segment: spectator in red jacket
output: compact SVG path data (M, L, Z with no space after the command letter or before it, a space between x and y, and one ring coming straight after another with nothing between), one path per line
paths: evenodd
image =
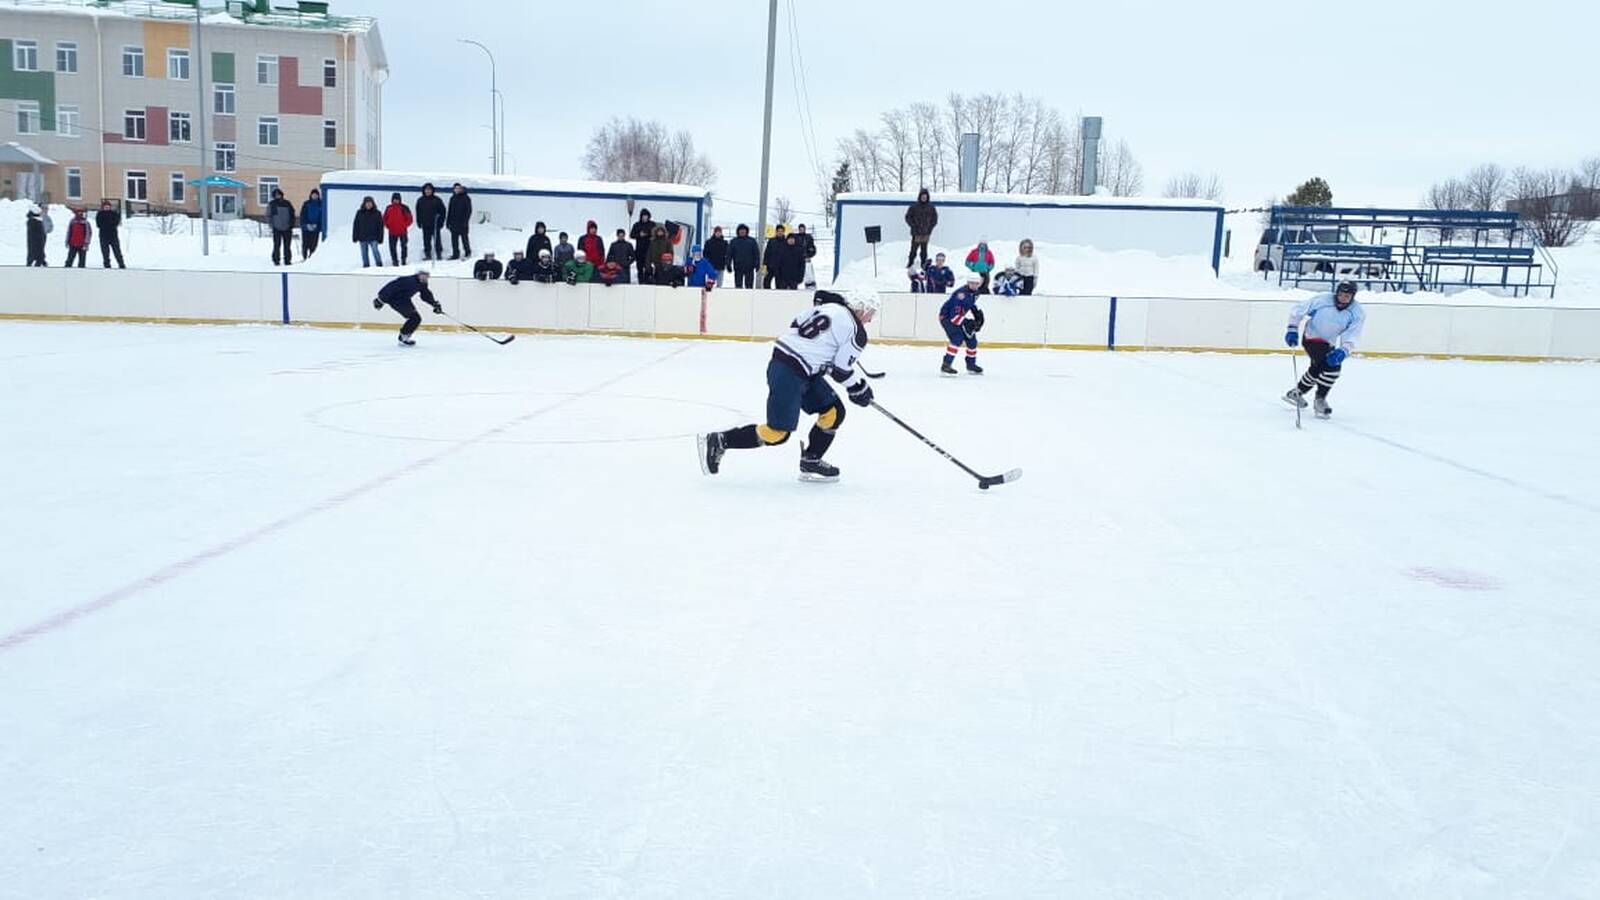
M71 267L75 258L79 268L85 268L86 252L89 245L93 230L86 217L85 210L80 208L75 211L66 233L66 242L68 249L66 267Z
M576 249L585 253L587 260L596 265L607 259L606 247L602 238L598 233L598 227L595 221L589 220L586 225L586 233L579 238Z
M392 266L406 265L408 254L408 231L414 221L413 213L402 201L400 193L392 193L391 202L385 210L383 216L383 222L389 237L388 243Z

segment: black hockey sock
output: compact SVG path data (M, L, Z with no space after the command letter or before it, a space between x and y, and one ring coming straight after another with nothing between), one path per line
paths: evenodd
M1310 370L1302 375L1296 387L1297 391L1302 394L1310 392L1317 381Z
M826 431L817 426L812 426L803 455L808 458L815 459L821 459L831 445L835 436L834 432Z
M723 432L724 446L730 449L752 449L762 446L762 442L758 434L756 425L748 425Z

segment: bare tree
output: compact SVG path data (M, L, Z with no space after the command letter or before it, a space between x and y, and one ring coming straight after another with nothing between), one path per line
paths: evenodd
M1501 209L1511 186L1507 174L1501 166L1491 163L1487 163L1475 167L1466 174L1461 182L1468 208L1481 211L1491 211Z
M583 167L592 179L608 181L650 181L708 186L716 181L716 169L705 154L696 151L691 134L686 129L671 135L660 122L614 118L595 130L582 157Z
M1510 176L1510 198L1514 201L1524 223L1531 228L1545 246L1562 247L1581 239L1587 233L1588 223L1580 219L1580 211L1573 207L1571 191L1574 181L1574 173L1560 168L1537 169L1518 167Z
M1452 178L1432 185L1429 189L1423 201L1424 207L1435 210L1456 210L1469 208L1468 192L1460 180Z
M1143 171L1142 166L1133 155L1126 141L1119 140L1111 150L1102 157L1100 168L1100 182L1113 196L1124 197L1139 195L1143 188Z
M786 196L779 196L774 198L773 205L774 224L787 226L794 218L793 202Z
M1204 175L1194 172L1187 172L1173 177L1168 181L1163 193L1164 197L1214 200L1221 200L1223 193L1221 178L1217 174Z
M904 109L890 111L882 115L883 130L880 135L886 169L885 180L890 183L892 190L907 191L909 181L914 180L915 173L909 169L915 158L914 131L910 113Z

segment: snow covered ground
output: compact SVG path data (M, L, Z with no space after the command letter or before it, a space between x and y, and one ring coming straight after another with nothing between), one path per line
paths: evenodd
M1599 422L1573 406L1600 386L1600 366L1355 360L1333 397L1337 418L1296 430L1277 398L1290 378L1286 357L988 351L988 377L939 380L928 349L873 348L880 400L981 470L1024 466L1023 481L986 493L873 411L852 408L831 458L845 470L839 485L797 484L795 445L732 456L715 480L694 465L691 433L748 419L763 409L765 345L524 336L502 349L470 334L423 334L421 347L401 352L384 331L0 323L0 419L7 422L0 504L0 763L7 804L0 828L0 895L21 897L354 896L1073 896L1588 897L1600 881L1600 557Z

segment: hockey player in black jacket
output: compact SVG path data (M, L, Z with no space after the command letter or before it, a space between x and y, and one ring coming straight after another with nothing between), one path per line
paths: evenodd
M429 270L419 268L413 275L396 278L383 287L373 301L374 309L380 309L386 304L406 318L398 337L400 345L411 346L415 344L412 335L420 324L421 319L416 309L412 298L420 294L423 301L430 305L436 316L443 313L442 306L434 297L428 286Z

